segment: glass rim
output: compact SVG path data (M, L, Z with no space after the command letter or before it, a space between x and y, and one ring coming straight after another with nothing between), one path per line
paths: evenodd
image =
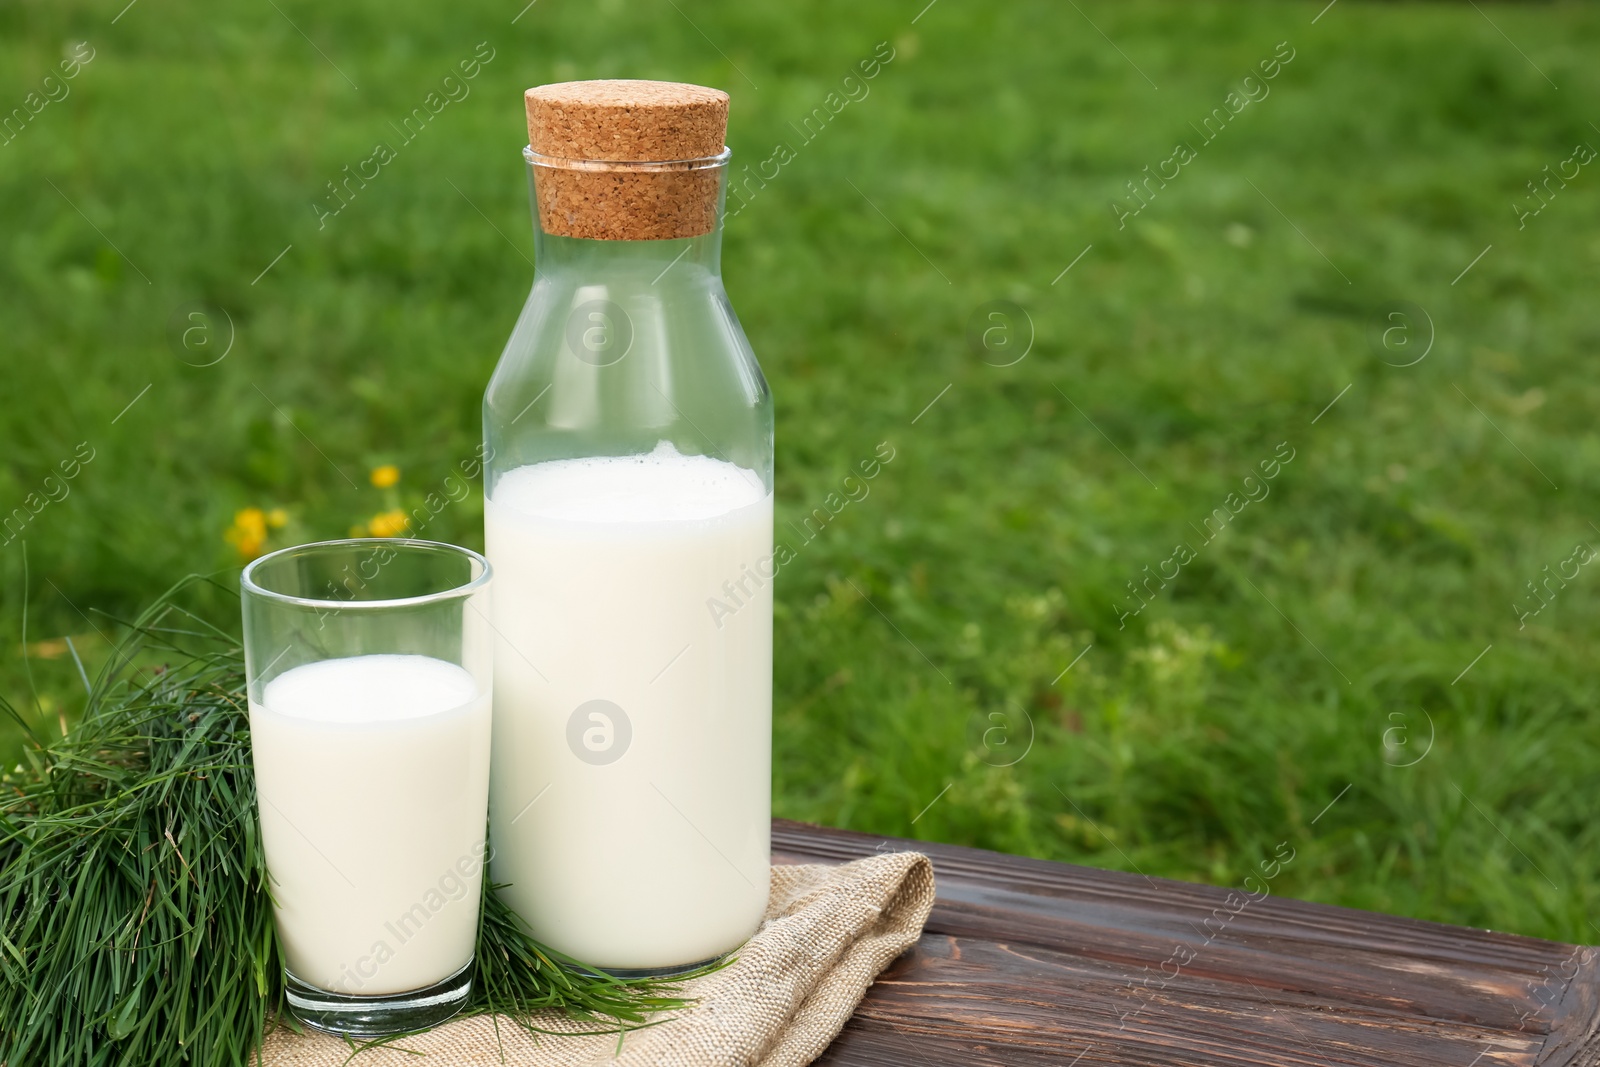
M654 172L678 172L720 168L726 166L731 157L732 149L726 146L716 155L675 160L654 161L602 160L576 159L544 155L535 151L530 144L522 148L523 158L529 165L571 170L612 171L620 168L643 173Z
M285 547L259 557L247 564L241 574L241 588L244 593L279 604L316 609L377 610L427 605L453 599L463 599L488 586L493 574L492 567L486 557L471 549L447 543L415 538L379 538L369 537L324 540ZM466 582L416 596L371 600L351 600L311 597L282 593L263 586L255 579L255 573L261 566L296 553L318 552L357 546L391 547L400 550L421 550L455 555L477 563L481 568L478 574Z

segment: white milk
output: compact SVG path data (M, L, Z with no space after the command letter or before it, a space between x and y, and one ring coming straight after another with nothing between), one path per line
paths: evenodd
M251 702L250 716L260 815L278 927L291 973L313 987L356 995L388 994L422 988L452 975L472 958L479 911L491 729L490 701L467 671L452 663L420 655L368 655L309 663L287 671L267 683L261 703Z
M541 940L587 963L608 968L663 969L709 959L736 947L755 931L767 903L770 853L772 499L755 473L709 457L682 456L665 443L648 455L554 461L521 467L501 475L486 506L487 553L495 572L495 700L491 827L495 846L491 877Z

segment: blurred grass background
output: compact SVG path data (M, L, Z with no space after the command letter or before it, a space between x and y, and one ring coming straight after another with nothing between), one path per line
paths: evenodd
M1594 576L1583 570L1521 627L1513 604L1600 532L1595 504L1600 172L1582 166L1521 229L1513 206L1582 144L1600 145L1600 11L1588 5L1135 2L745 4L650 0L341 4L29 1L0 4L0 110L22 106L80 40L95 58L0 148L0 512L56 495L0 551L0 692L52 730L84 699L74 651L95 671L122 617L192 570L235 581L239 548L337 536L421 501L478 442L480 394L532 279L520 91L543 81L619 76L698 81L731 91L736 174L786 140L798 155L727 228L726 283L777 395L779 524L801 521L886 441L896 458L781 574L776 606L776 810L784 816L1232 885L1284 840L1297 850L1275 892L1422 917L1592 942L1599 871ZM347 206L320 228L314 203L381 141L485 41L495 57ZM881 41L895 57L810 144L794 130ZM1283 43L1295 56L1210 144L1193 129ZM1124 228L1108 204L1181 141L1198 153ZM1295 458L1208 544L1200 526L1285 441ZM447 508L427 534L481 547L477 496ZM1196 556L1134 616L1133 592L1182 541ZM45 480L82 445L94 455L69 482ZM375 488L369 473L392 463L400 483Z

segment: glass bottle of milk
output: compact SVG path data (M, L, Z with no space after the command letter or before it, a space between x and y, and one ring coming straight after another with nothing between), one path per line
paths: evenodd
M540 940L588 964L617 973L671 973L733 951L756 930L767 904L770 850L773 413L770 392L723 288L720 271L727 95L709 88L657 82L577 82L528 90L529 166L536 225L537 278L485 395L486 552L497 574L491 809L492 879Z

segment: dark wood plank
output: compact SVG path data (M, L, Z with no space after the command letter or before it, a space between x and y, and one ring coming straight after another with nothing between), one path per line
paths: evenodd
M1571 978L1559 1000L1555 1000L1551 1030L1540 1061L1542 1067L1593 1067L1600 1062L1600 950L1585 948L1575 959L1570 970Z
M881 838L779 820L774 823L774 862L841 862L883 850L915 849L931 855L938 880L938 899L919 945L887 970L820 1063L833 1065L956 1064L1155 1065L1338 1067L1589 1067L1600 1062L1600 954L1589 948L1272 897L1269 883L1252 882L1253 894L931 843Z

